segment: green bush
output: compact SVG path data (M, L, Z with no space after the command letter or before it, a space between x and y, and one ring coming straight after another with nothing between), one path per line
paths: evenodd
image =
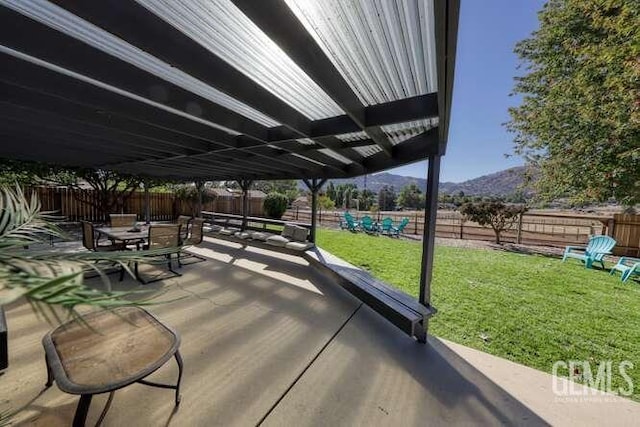
M287 197L280 193L274 192L268 194L263 202L263 206L265 214L268 217L276 219L280 219L287 209L288 201Z

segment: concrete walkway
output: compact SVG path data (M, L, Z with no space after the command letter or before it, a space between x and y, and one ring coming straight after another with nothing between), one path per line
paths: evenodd
M598 424L633 425L640 417L640 404L621 399L615 402L570 403L557 401L552 392L552 376L431 336L427 346L418 344L311 267L301 258L208 238L196 251L209 260L183 267L184 275L143 286L130 279L114 284L114 289L142 291L139 297L156 296L159 301L171 301L150 307L151 311L181 333L185 368L181 406L175 412L172 391L135 384L117 392L104 426L170 425L183 426L242 425L438 425L465 424L594 425ZM64 394L54 386L41 393L46 375L41 339L51 326L37 318L27 304L18 304L8 309L10 367L0 379L0 411L8 408L17 412L16 425L69 426L78 397ZM170 362L149 378L161 382L174 382L178 369ZM95 424L107 396L97 396L92 404L87 425ZM146 269L147 274L163 273Z

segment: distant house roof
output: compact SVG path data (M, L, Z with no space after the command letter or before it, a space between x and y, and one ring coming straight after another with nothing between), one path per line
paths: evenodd
M310 205L308 198L305 196L300 196L293 201L292 204L293 207L309 207Z
M210 188L208 191L217 197L242 197L242 192L238 189L221 188ZM264 199L267 195L265 193L259 190L249 190L248 195L249 198L260 198Z

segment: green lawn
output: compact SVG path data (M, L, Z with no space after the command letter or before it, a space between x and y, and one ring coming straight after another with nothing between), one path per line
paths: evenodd
M630 360L635 367L627 372L635 383L634 400L640 400L640 283L631 280L625 283L601 270L587 270L574 259L563 264L559 259L479 249L467 249L438 246L435 254L432 302L439 312L430 323L430 333L550 373L555 361L590 360L594 369L600 361L613 360L613 390L628 385L617 372L619 361ZM319 246L414 296L418 294L422 243L323 229L318 231Z

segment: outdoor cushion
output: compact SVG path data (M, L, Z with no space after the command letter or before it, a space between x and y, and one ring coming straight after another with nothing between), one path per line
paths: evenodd
M296 227L293 234L293 240L300 242L306 242L308 234L308 230L306 228L302 227Z
M270 233L260 232L252 232L251 235L252 239L266 242L268 238L274 236L274 235Z
M293 237L295 230L297 227L294 225L289 224L285 224L284 228L281 234L282 237L289 238Z
M234 235L238 230L237 229L227 228L222 228L219 233L223 235L230 236Z
M299 251L303 251L311 248L315 245L314 244L310 242L302 243L304 242L290 242L285 245L285 248L294 250Z
M270 244L271 245L281 247L285 247L286 244L290 242L290 240L285 237L275 235L277 236L272 236L268 238L267 237L266 243Z

